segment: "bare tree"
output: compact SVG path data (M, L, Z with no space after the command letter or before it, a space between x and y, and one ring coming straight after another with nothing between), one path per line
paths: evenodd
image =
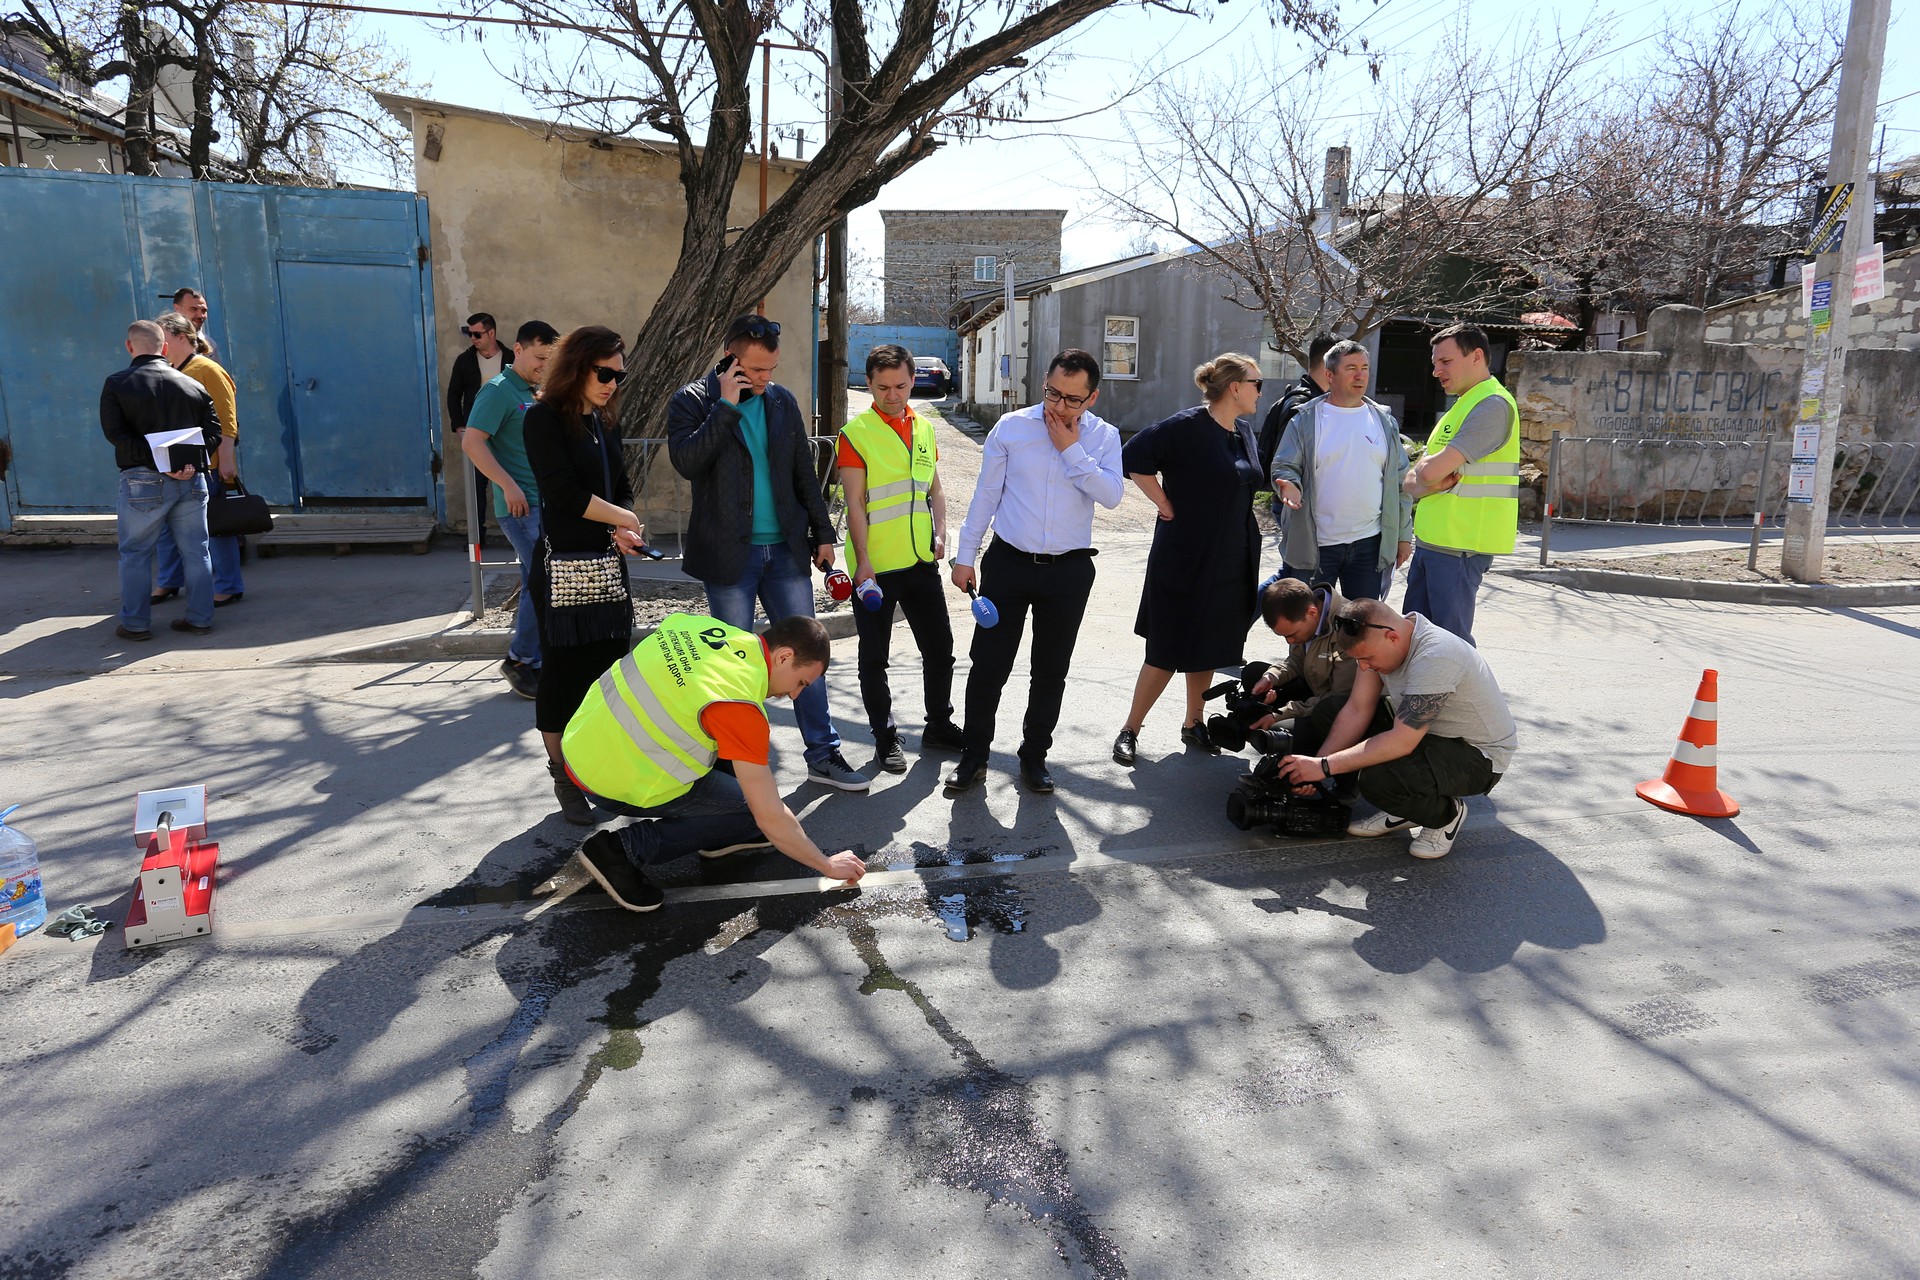
M701 368L729 318L765 295L812 240L951 139L968 137L1025 112L1046 65L1028 58L1091 17L1125 2L1191 15L1186 0L995 0L966 6L911 0L885 6L870 0L501 0L527 17L575 25L584 42L553 41L520 76L529 95L571 121L615 135L648 131L663 136L679 163L686 215L675 270L638 332L636 368L625 397L627 434L658 434L669 394ZM756 96L749 81L757 41L781 37L806 46L831 42L839 57L843 103L818 152L765 213L744 227L728 225L735 183L747 154L755 149ZM1274 21L1325 39L1334 29L1330 6L1319 0L1265 0Z
M1331 165L1324 142L1336 92L1323 65L1266 66L1263 73L1231 80L1195 77L1162 82L1154 91L1149 128L1134 132L1134 160L1119 182L1092 173L1113 215L1177 243L1224 283L1227 298L1265 317L1275 346L1303 362L1313 334L1326 331L1365 335L1395 314L1468 311L1526 290L1494 243L1510 187L1557 135L1560 120L1575 109L1575 80L1583 46L1555 38L1534 41L1527 56L1503 61L1455 30L1423 65L1382 73L1368 92L1337 99L1346 109L1358 103L1375 108Z
M163 100L186 126L179 152L195 178L294 181L329 181L338 162L376 158L398 177L411 157L407 138L368 96L374 90L406 91L406 62L381 42L358 30L349 15L338 12L295 11L256 0L13 0L21 7L0 18L0 30L40 44L52 68L91 88L125 77L128 82L125 151L129 173L156 174L163 135L158 124Z

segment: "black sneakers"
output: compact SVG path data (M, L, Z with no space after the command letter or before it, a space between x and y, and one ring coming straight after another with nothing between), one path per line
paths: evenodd
M501 671L504 679L515 694L531 701L537 697L540 678L540 668L509 658L502 660Z
M881 771L892 774L905 774L908 770L908 763L901 747L897 733L884 735L876 740L876 752L873 767Z
M928 723L923 730L921 737L922 749L964 750L965 744L964 731L949 719L948 721Z
M650 912L660 907L664 901L664 893L630 864L622 850L617 836L609 831L597 831L585 840L575 856L589 876L623 908L636 912Z

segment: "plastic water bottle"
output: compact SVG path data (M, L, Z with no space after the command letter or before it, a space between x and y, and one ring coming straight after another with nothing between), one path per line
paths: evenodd
M28 836L5 823L6 819L21 806L15 805L0 812L0 927L10 923L15 927L16 937L23 937L44 924L47 915L36 845Z
M879 611L884 605L884 595L874 578L869 578L856 585L856 592L862 604L870 611Z

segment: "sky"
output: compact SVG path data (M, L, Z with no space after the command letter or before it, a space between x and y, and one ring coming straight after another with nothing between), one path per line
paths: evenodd
M1048 51L1047 76L1025 124L998 127L992 137L951 144L884 189L876 203L851 215L853 252L877 266L884 252L880 208L1066 209L1062 268L1072 269L1126 256L1140 240L1137 229L1117 223L1102 210L1093 175L1119 176L1132 152L1128 128L1151 128L1141 83L1160 67L1197 77L1236 75L1263 53L1305 67L1312 49L1303 37L1271 29L1264 5L1252 0L1221 0L1198 18L1130 6L1087 22ZM1521 40L1546 11L1569 32L1590 29L1604 45L1595 73L1616 73L1650 54L1663 21L1717 20L1735 3L1756 11L1756 0L1580 0L1543 6L1536 0L1338 0L1347 41L1365 39L1390 66L1423 63L1447 26L1465 21L1476 40ZM515 41L495 27L477 44L415 19L370 16L365 19L409 58L423 97L525 115L543 114L501 71L513 65ZM1888 159L1920 153L1920 6L1895 1L1879 98ZM791 53L776 57L772 116L777 138L802 128L810 155L820 138L823 96L816 58ZM1324 145L1340 145L1366 110L1372 88L1364 58L1356 54L1332 59L1333 99L1351 104L1323 121ZM369 0L399 7L437 8L435 0ZM777 144L781 155L793 155L791 137Z

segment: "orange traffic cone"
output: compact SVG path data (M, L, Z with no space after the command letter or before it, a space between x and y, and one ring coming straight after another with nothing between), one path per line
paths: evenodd
M1733 817L1741 811L1738 802L1717 787L1717 671L1705 670L1691 711L1686 720L1672 756L1662 778L1641 783L1636 788L1637 795L1662 809L1700 817Z

